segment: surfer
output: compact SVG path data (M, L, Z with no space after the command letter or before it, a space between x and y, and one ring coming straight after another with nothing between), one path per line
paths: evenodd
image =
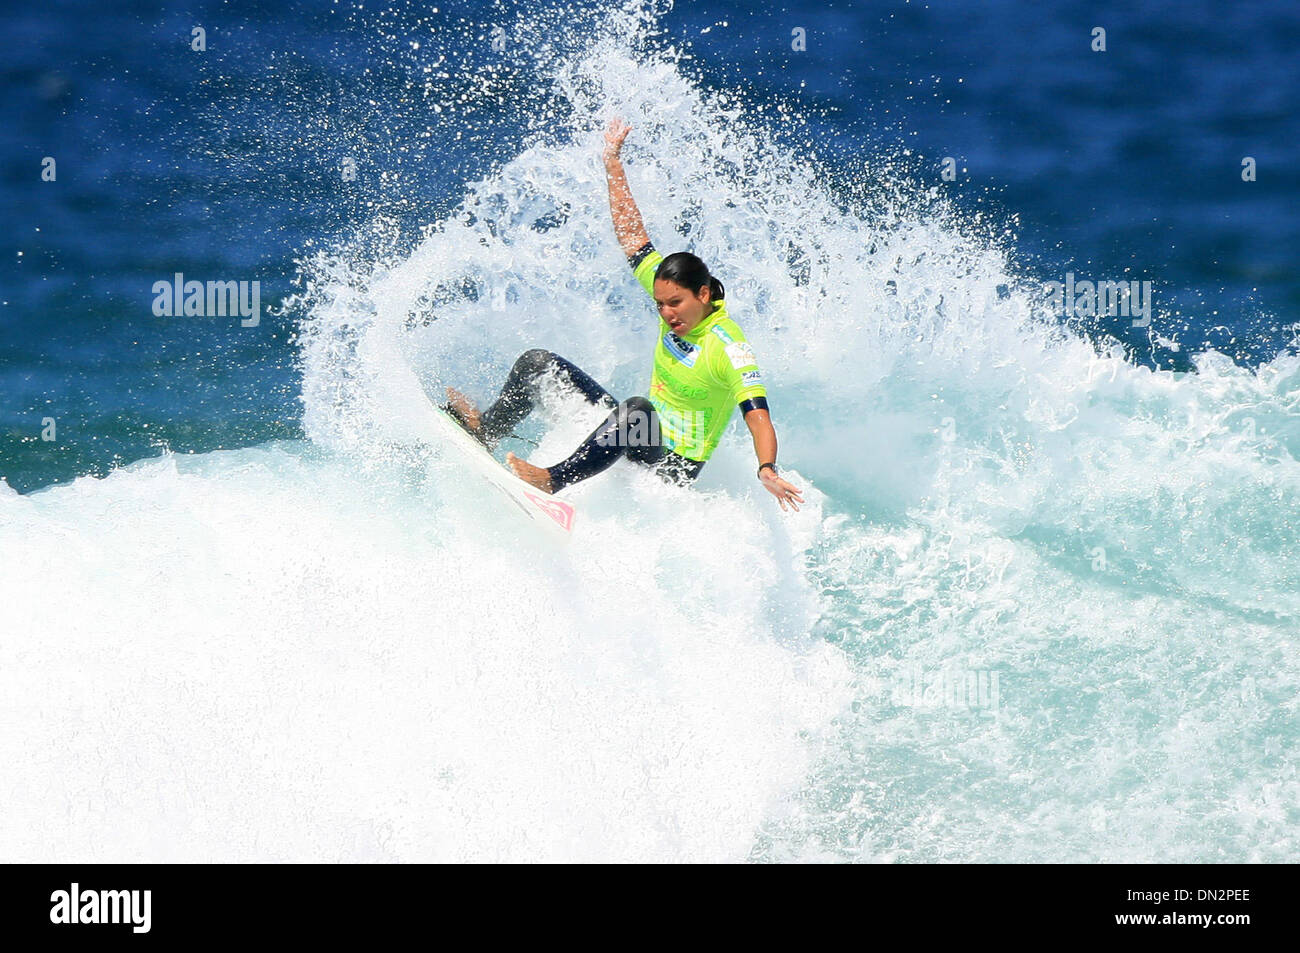
M496 401L481 414L467 397L448 386L448 411L489 450L534 408L543 375L551 375L592 403L610 408L609 415L566 460L543 469L508 452L506 461L521 479L549 494L608 469L620 456L650 467L664 480L685 486L694 480L716 447L737 406L751 434L758 462L757 477L784 509L803 503L800 490L779 476L776 467L777 442L757 361L739 326L728 316L723 286L696 255L680 252L664 257L652 246L626 179L619 152L631 128L616 117L606 131L604 155L614 232L638 282L656 302L660 318L649 396L635 396L619 402L585 372L557 354L537 348L525 352L516 360Z

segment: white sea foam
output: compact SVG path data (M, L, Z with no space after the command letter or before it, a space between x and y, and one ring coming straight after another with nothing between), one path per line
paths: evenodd
M367 475L292 443L195 457L166 457L27 497L3 496L0 547L5 556L0 753L6 810L0 829L0 854L10 860L339 860L744 859L769 806L800 784L808 765L808 742L846 701L847 670L841 653L807 636L814 606L771 595L807 588L780 554L784 541L743 501L717 499L711 506L737 532L714 534L703 524L666 537L659 522L681 506L650 484L623 487L633 517L591 506L569 548L514 533L518 525L490 499L444 483L445 464Z

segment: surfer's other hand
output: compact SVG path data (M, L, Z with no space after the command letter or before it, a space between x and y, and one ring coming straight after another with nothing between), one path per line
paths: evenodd
M783 511L787 511L787 503L796 511L800 510L798 504L804 502L801 496L801 491L795 486L769 470L765 470L760 480L770 493L777 497Z

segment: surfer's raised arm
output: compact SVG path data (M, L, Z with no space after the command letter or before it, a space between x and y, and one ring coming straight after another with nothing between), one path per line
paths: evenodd
M640 212L631 194L620 157L621 146L632 128L616 117L611 120L605 136L603 159L606 168L611 210L616 236L625 255L631 258L649 242Z

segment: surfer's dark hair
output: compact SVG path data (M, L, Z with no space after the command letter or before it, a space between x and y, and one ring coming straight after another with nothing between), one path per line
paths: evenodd
M704 262L696 256L688 252L678 252L665 257L655 273L656 280L667 280L677 284L695 294L704 286L710 286L710 300L721 300L725 298L725 290L721 282L711 274Z

